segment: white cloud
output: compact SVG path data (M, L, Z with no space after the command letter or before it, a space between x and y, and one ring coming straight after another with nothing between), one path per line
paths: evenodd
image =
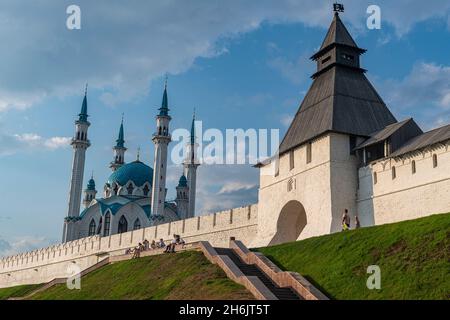
M204 214L242 206L252 204L257 202L258 186L258 170L248 165L205 165L200 167L198 171L197 190L197 213ZM239 176L239 180L235 179Z
M87 80L91 87L103 90L102 100L107 104L112 105L138 98L147 92L149 81L167 73L177 74L189 69L198 57L213 57L227 52L228 48L216 45L219 39L232 38L256 29L264 22L275 23L299 22L309 26L328 27L332 15L330 2L279 0L232 0L186 1L178 0L156 1L94 1L80 0L76 3L81 7L82 15L81 30L69 31L65 26L67 2L62 1L35 2L12 0L3 0L0 5L0 37L7 48L1 51L2 71L0 75L0 112L12 108L27 108L49 96L61 96L78 94ZM397 0L393 1L377 1L382 9L383 22L393 25L399 36L407 33L415 23L435 17L447 19L450 3L445 0L438 0L425 4L418 1ZM344 18L353 29L364 30L367 7L370 1L348 0ZM303 68L299 62L280 59L272 61L273 66L280 69L288 78L298 82L298 71Z
M433 128L435 123L442 123L444 119L450 118L450 81L450 66L438 65L434 63L419 62L415 64L409 74L402 79L392 79L380 82L379 85L380 90L388 105L399 114L410 116L416 114L416 118L427 128Z
M283 126L288 127L290 126L294 118L294 117L295 116L286 114L281 116L281 120L280 120Z
M220 190L218 193L219 194L223 194L235 192L240 191L253 189L254 188L258 186L255 184L248 184L237 181L233 182L229 182L224 185Z
M25 237L17 238L9 242L5 240L0 238L0 257L10 256L25 252L31 251L42 248L47 247L55 243L55 241L50 240L44 237L33 237L27 236Z
M298 85L308 79L309 75L313 73L314 68L312 63L310 63L309 59L307 54L303 54L294 60L290 60L282 56L278 56L273 58L268 61L268 65L273 69L279 72L285 78L293 83Z
M29 152L43 150L56 150L56 149L68 147L71 140L71 138L65 137L55 137L45 138L39 135L32 133L16 134L12 135L0 132L0 156L7 156L15 154L21 152Z

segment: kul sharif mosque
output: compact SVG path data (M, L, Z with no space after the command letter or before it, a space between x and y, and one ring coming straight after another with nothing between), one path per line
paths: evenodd
M123 119L120 126L118 138L113 148L114 156L110 166L112 173L104 186L102 196L98 198L98 193L93 176L88 182L87 187L83 190L83 180L86 155L86 151L90 145L88 137L88 129L90 125L88 118L87 89L86 90L78 119L75 123L75 133L71 143L73 150L73 157L71 181L70 185L68 214L64 220L63 235L63 242L66 242L94 235L107 236L148 227L154 225L189 218L195 216L196 172L199 164L196 158L196 150L197 146L194 129L195 115L192 120L191 135L186 150L186 159L183 164L184 171L176 188L176 199L172 202L166 201L166 183L168 155L168 146L171 141L169 126L171 119L169 113L167 87L166 80L161 107L156 118L156 129L152 139L155 147L154 162L153 168L141 162L138 155L137 160L125 164L125 155L126 151L124 134ZM82 199L84 210L80 209Z

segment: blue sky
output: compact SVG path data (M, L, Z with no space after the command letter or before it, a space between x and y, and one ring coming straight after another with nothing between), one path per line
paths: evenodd
M63 220L66 212L72 154L66 140L73 135L73 123L80 109L85 82L89 82L88 106L91 124L89 135L92 145L87 154L85 182L93 169L99 191L110 174L108 164L112 158L112 147L117 135L122 112L125 113L125 133L128 161L135 160L137 147L141 146L141 159L149 165L154 161L151 139L155 124L154 117L161 102L164 73L169 72L169 98L172 118L172 129L189 127L194 106L205 129L250 128L278 128L284 133L310 84L315 65L308 59L320 45L332 18L331 1L242 1L170 0L159 3L152 1L48 1L37 4L21 1L3 1L0 5L0 39L6 45L0 54L0 173L3 182L0 187L0 253L9 253L60 240ZM382 11L382 30L368 30L365 26L367 1L344 1L347 11L341 16L360 47L369 49L362 59L363 67L369 70L368 77L399 120L413 116L425 130L450 123L450 3L437 0L424 4L418 1L377 1ZM198 198L198 214L257 202L258 171L249 165L241 166L204 166L199 169ZM82 8L82 30L70 31L65 28L66 7L74 2ZM169 169L169 198L174 197L173 189L182 169L172 165Z

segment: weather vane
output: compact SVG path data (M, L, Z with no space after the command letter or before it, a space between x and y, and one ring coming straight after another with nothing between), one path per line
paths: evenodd
M333 11L337 13L340 12L344 12L344 5L342 4L340 4L336 2L336 3L333 4Z

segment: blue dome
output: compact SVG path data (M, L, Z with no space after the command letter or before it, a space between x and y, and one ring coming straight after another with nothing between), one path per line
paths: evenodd
M122 186L127 185L125 184L131 180L136 186L141 187L147 182L152 186L153 174L153 169L150 167L139 161L136 161L129 163L122 166L118 169L109 177L108 182L111 186L114 182Z

